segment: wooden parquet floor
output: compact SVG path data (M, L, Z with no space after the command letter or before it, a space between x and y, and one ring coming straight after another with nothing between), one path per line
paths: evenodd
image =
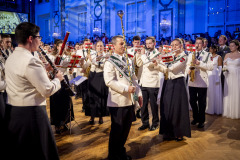
M127 154L131 155L133 159L150 160L240 160L240 120L234 120L214 115L206 115L206 123L204 129L199 129L195 126L191 126L192 130L192 138L187 138L183 141L179 142L173 141L163 141L162 136L158 134L159 130L151 131L146 130L144 131L138 131L137 128L141 126L141 120L137 119L133 124L125 146L127 150ZM81 99L75 100L73 98L74 106L74 111L76 123L73 120L72 134L70 135L68 131L59 135L55 135L57 145L60 157L61 160L99 160L107 158L108 148L108 143L111 123L110 121L110 117L104 117L104 123L100 125L97 118L95 120L95 125L88 125L89 118L84 115L81 111L82 108ZM49 106L47 109L49 114Z

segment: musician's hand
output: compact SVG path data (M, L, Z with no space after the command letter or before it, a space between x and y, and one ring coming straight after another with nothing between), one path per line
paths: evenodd
M141 54L144 55L145 53L145 48L142 48L141 50Z
M130 93L134 93L136 89L137 88L133 86L129 86L128 89L129 94Z
M91 55L87 55L88 58L91 62L92 60Z
M55 76L55 78L57 78L61 81L64 79L63 74L63 73L59 70Z
M156 67L158 64L156 60L151 61L153 62Z
M73 74L73 70L71 69L69 69L69 74Z
M49 63L48 62L45 66L47 72L52 71L53 71L53 69Z
M200 63L200 61L196 59L195 60L193 63L197 65L201 64Z
M137 54L141 54L141 50L143 49L136 49L136 52Z
M142 107L143 103L143 97L141 96L139 96L138 99L139 106Z

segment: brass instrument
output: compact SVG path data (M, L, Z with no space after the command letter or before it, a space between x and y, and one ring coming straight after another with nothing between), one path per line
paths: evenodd
M88 59L89 58L86 58L92 56L91 55L91 46L90 48L91 43L87 43L86 45L87 45L86 49L87 48L87 57L86 56L85 60L87 63ZM88 77L90 73L91 65L91 64L85 69L84 76L87 77Z
M195 64L193 62L195 61L196 57L195 50L192 55L192 60L190 66L190 71L191 69L190 76L190 81L194 82L195 76Z
M130 81L130 84L132 87L133 83L132 76L129 63L127 51L126 41L125 36L123 22L123 18L124 12L121 10L120 9L117 13L118 17L119 16L121 20L121 25L123 37L124 44L125 50L125 55L127 64L129 77ZM133 95L133 97L134 101L138 101L138 98L135 92Z
M192 52L192 60L190 66L190 81L193 82L194 82L195 78L195 63L194 63L196 59L196 54L195 49L192 48L196 46L194 45L189 45L186 47L189 47L189 50L187 50Z

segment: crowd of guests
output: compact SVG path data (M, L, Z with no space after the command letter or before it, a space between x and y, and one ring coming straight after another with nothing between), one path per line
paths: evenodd
M218 45L218 40L222 33L220 29L219 31L215 32L213 37L210 36L208 32L204 33L196 33L191 35L189 34L184 34L180 33L175 36L175 38L180 38L184 40L186 43L186 41L190 41L193 43L195 43L196 38L199 37L206 38L208 41L208 47L213 44ZM100 40L103 41L104 45L111 41L113 36L108 36L104 33L103 32L101 36L97 35L90 36L89 32L87 35L77 42L70 41L69 43L72 47L73 46L77 44L83 44L83 42L85 38L90 39L91 42L94 43L94 44ZM158 40L156 38L157 37L155 34L156 44L156 48L157 48L162 45L170 45L170 43L173 39L173 37L163 37L163 35L161 33L160 36ZM228 31L227 31L222 35L225 35L227 38L227 43L228 45L230 41L236 39L239 41L240 41L240 31L235 31L232 33L231 33ZM126 42L128 46L132 46L133 36L126 36ZM141 44L145 44L145 41L148 36L149 35L142 35L140 36L141 40L140 39ZM46 42L46 44L53 46L53 41L52 43ZM120 35L120 34L121 33L117 34Z
M49 125L46 120L45 108L46 104L45 98L50 96L50 123L55 126L56 133L60 134L68 129L67 122L74 120L73 105L71 97L61 82L64 78L68 82L79 76L88 78L79 85L75 85L76 98L82 98L83 110L86 116L90 116L89 125L95 124L95 117L99 117L99 124L105 123L103 117L111 115L111 129L109 141L109 159L130 159L124 146L130 130L132 122L136 120L135 113L137 109L141 111L141 120L142 124L138 129L139 131L147 129L153 131L159 128L159 134L163 135L163 140L171 140L182 141L184 136L191 137L191 129L190 124L195 125L199 128L203 128L205 124L205 113L221 115L228 118L240 119L240 87L239 83L240 77L240 45L237 39L231 41L224 35L219 35L217 43L209 40L210 36L196 37L193 41L189 35L180 35L174 40L162 38L159 44L154 37L143 37L135 36L131 38L127 38L128 42L127 51L129 58L125 56L125 45L122 35L107 38L105 34L94 39L84 39L82 43L67 44L61 58L61 67L53 80L47 79L47 73L51 75L52 70L45 58L41 56L41 51L37 46L41 46L53 63L58 57L63 44L63 40L55 40L53 47L40 41L39 28L32 23L24 23L17 27L16 35L19 46L14 49L11 43L11 36L1 34L1 60L0 71L1 81L0 85L1 113L1 123L7 122L9 136L15 138L10 144L17 144L15 150L23 144L22 152L32 144L31 139L25 136L29 134L34 138L38 138L38 131L30 134L28 128L38 124L35 129L40 130L39 126L45 126L40 135L47 133L47 137L40 137L40 142L35 143L42 147L49 147L53 153L54 159L58 157ZM69 63L73 55L82 56L76 68L69 68ZM191 44L195 44L195 51L190 51L186 48ZM20 121L12 115L18 115L27 116ZM150 115L148 111L149 105L152 113L152 122L148 122ZM189 110L190 105L193 115L193 119L190 123ZM174 60L167 62L163 59L171 55ZM171 46L171 53L167 53L165 44ZM113 46L110 50L103 47L109 43ZM34 116L36 121L30 124L26 123L30 120ZM42 156L49 151L35 153ZM43 115L44 123L39 121ZM12 67L16 62L17 68ZM17 138L19 133L23 137ZM41 106L40 109L32 106ZM10 109L6 111L5 105ZM42 114L35 115L38 111ZM42 73L36 73L33 69ZM24 131L18 131L22 127ZM14 128L15 124L20 126ZM15 142L16 137L19 141Z

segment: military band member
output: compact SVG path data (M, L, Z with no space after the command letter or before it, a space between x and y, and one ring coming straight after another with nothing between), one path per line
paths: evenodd
M71 97L68 92L67 93L65 89L62 85L60 90L59 90L50 97L50 118L51 124L55 126L55 131L58 135L59 134L69 129L66 126L67 123L70 122L70 112L71 112L71 116L74 117L73 106L72 100ZM58 69L64 74L64 77L69 84L68 76L67 75L68 71L67 71L69 64L70 58L67 52L64 51L62 60L63 59L60 65L63 66ZM51 57L52 62L55 62L55 60L61 49L63 42L64 41L60 40L56 43L56 46L53 53L50 57ZM72 121L74 119L72 118L71 118Z
M99 58L101 57L108 56L103 52L104 50L104 45L102 41L98 41L96 44L96 48L97 54L92 55L90 59L91 59L91 65L90 74L88 80L88 86L90 102L90 107L85 109L85 115L90 116L92 117L89 121L90 124L94 124L94 119L95 117L99 117L99 124L103 124L103 117L109 115L108 109L107 106L108 88L105 83L103 77L103 69L106 58Z
M4 98L4 93L6 88L5 73L4 63L4 59L0 57L0 123L1 127L3 124L3 120L5 113L5 104L6 100Z
M160 112L161 116L159 133L163 135L163 139L169 139L167 140L175 139L179 141L183 140L183 136L191 137L190 120L189 116L188 101L185 78L185 70L187 62L187 58L188 58L183 49L183 44L180 39L176 39L171 42L172 50L177 50L174 54L174 60L166 65L163 65L164 71L167 70L168 74L165 75L167 76L165 79L163 85L160 103ZM163 70L159 64L159 69Z
M90 60L89 59L91 55L97 53L94 50L90 49L90 55L88 55L88 52L86 48L88 46L85 44L90 43L91 43L90 39L84 39L83 48L82 50L78 50L76 54L81 56L82 58L86 58L86 59L81 61L80 65L81 67L81 71L84 75L85 76L89 76L86 73L88 68L91 64ZM82 100L83 102L82 111L85 112L85 109L90 107L88 88L88 80L85 80L85 81L78 86L77 85L78 90L81 90L82 92Z
M15 32L16 39L18 46L15 50L12 55L10 55L6 62L5 68L8 99L8 105L6 113L7 131L5 139L6 139L6 152L2 152L7 155L8 159L46 159L57 160L59 159L57 151L56 145L49 121L46 109L46 97L50 96L60 89L61 85L60 83L63 79L62 73L58 72L52 81L49 80L45 68L40 59L35 57L32 52L36 51L39 48L41 37L39 33L40 28L34 24L27 22L25 22L18 25Z
M11 54L12 54L13 51L11 50L12 42L11 36L7 34L2 34L1 38L2 36L2 46L3 48L2 49L4 53L8 56Z
M106 62L104 66L104 79L106 84L109 88L109 91L107 105L108 105L111 117L111 130L109 140L109 151L108 158L111 160L126 160L132 158L126 154L126 150L124 146L128 136L131 126L132 122L135 118L134 107L135 102L132 96L134 92L139 98L139 103L141 106L142 102L141 91L137 84L137 80L135 74L133 77L133 86L130 85L129 78L129 73L125 73L124 65L126 60L123 54L124 54L125 48L123 38L122 36L115 36L112 40L115 50L113 55ZM133 73L132 66L130 72ZM131 65L130 58L129 60Z
M154 68L154 64L155 63L151 62L144 65L143 66L142 74L140 78L140 82L139 82L143 96L143 105L141 109L141 114L142 126L137 129L140 130L144 130L148 128L149 128L150 131L156 130L158 128L159 122L158 108L157 101L157 97L160 85L160 81L159 72L158 70ZM137 63L139 66L146 62L148 62L151 58L155 56L159 53L157 49L155 48L156 42L154 37L147 37L146 40L146 45L147 49L146 53L141 55L142 56L138 58ZM150 104L152 112L152 126L150 127L149 123L149 119L148 104L150 98Z
M208 77L207 70L213 70L213 63L212 54L203 50L203 45L204 43L203 38L199 37L196 40L195 44L196 50L196 59L192 62L196 65L195 74L195 78L193 82L189 80L189 87L190 103L193 113L193 121L190 123L195 126L198 122L198 128L203 128L204 126L205 119L206 101L208 82ZM190 68L192 60L192 54L190 54L188 58L187 69L186 67L187 73L190 73Z
M133 60L134 65L135 69L135 74L137 77L139 83L139 81L141 76L142 70L142 66L138 66L136 62L136 60L140 58L141 54L138 54L140 53L136 51L136 46L139 46L141 42L141 40L140 36L134 36L132 42L133 47L129 49L128 49L127 53L133 56L134 56L132 60ZM135 108L136 112L136 117L141 118L140 112L141 110L139 105L137 103Z

